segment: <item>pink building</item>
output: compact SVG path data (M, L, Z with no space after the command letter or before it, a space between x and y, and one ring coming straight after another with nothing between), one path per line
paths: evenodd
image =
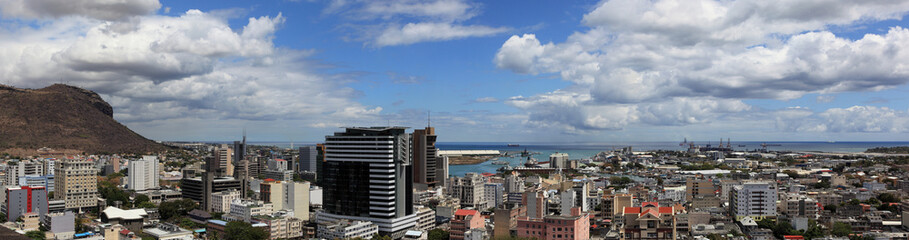
M535 238L543 240L582 240L589 239L590 234L590 229L589 214L581 212L579 208L572 208L572 212L570 216L557 216L553 215L545 216L541 219L530 219L526 218L518 220L517 233L519 238Z
M453 218L450 222L450 239L456 239L461 240L465 238L465 232L471 229L478 228L485 229L484 220L480 213L476 210L458 209L455 213Z

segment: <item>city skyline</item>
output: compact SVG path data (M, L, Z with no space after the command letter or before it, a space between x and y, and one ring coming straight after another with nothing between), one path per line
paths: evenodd
M399 125L418 129L428 125L436 128L439 142L649 142L731 138L735 141L909 141L905 133L909 131L909 68L908 2L841 2L697 1L634 1L543 2L442 0L436 1L168 1L148 0L112 3L0 0L0 84L37 89L58 82L94 90L114 107L114 118L138 133L155 140L225 141L238 139L243 128L248 129L250 141L315 142L345 126Z

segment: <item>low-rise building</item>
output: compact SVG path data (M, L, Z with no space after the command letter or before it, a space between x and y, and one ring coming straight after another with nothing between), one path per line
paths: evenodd
M791 218L802 217L813 219L817 219L818 209L818 202L815 200L804 195L796 194L782 194L779 209L782 214L787 216Z
M254 216L254 220L268 225L269 239L295 239L303 237L303 228L304 222L302 219L296 218L289 212L285 211L281 211L268 215L260 215Z
M321 225L318 227L317 234L318 238L329 239L349 239L359 237L367 239L378 233L378 225L368 221L353 221L343 220L341 221L334 222L327 224Z
M626 240L649 239L665 239L667 240L676 239L676 223L674 215L674 211L672 207L660 207L658 203L654 202L643 202L640 207L625 207L623 211L623 218L624 224L620 231L621 239Z
M64 212L50 213L46 214L42 220L43 224L47 227L49 231L53 233L56 239L72 239L75 232L75 214L72 212L66 211L68 212Z
M233 200L241 198L241 193L235 189L219 192L212 194L212 207L211 205L212 212L230 213L230 207Z
M524 217L517 221L517 236L520 238L534 238L544 240L581 240L590 239L590 223L589 214L580 211L580 208L573 208L570 215L547 215L540 219L532 219Z
M113 207L107 207L101 214L101 220L103 223L114 224L119 224L134 232L141 232L144 222L148 215L144 209L138 209L124 210L119 208Z
M193 240L193 232L186 229L181 228L176 225L169 223L158 223L155 227L142 229L144 233L152 236L157 240Z
M417 229L426 232L430 231L436 227L436 215L435 211L428 207L424 206L418 206L417 211L418 218L417 223Z
M450 239L459 240L465 239L465 233L470 230L477 228L484 228L484 219L477 210L473 210L459 209L455 213L450 223Z
M270 203L265 203L261 201L255 201L236 199L231 202L230 212L227 217L228 219L246 222L251 222L252 216L261 215L268 215L274 213L273 205Z

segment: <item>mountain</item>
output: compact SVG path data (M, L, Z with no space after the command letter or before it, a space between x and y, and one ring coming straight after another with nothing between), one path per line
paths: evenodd
M77 150L89 153L142 153L164 151L165 146L143 137L113 119L113 108L93 91L61 84L56 84L40 89L22 89L0 85L0 153L5 149L24 149L35 150L46 147L58 150L62 149Z

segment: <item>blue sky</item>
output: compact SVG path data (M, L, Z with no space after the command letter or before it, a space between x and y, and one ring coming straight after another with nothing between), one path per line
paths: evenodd
M121 3L87 0L0 0L0 76L15 87L38 88L62 81L96 91L115 107L115 118L141 134L156 140L232 140L246 127L253 141L317 141L342 126L389 124L422 127L430 110L441 141L576 142L711 140L722 137L756 141L905 141L909 127L909 65L908 3L816 1L811 2L632 0L594 1L472 1L464 0L340 1L192 1L144 0Z

